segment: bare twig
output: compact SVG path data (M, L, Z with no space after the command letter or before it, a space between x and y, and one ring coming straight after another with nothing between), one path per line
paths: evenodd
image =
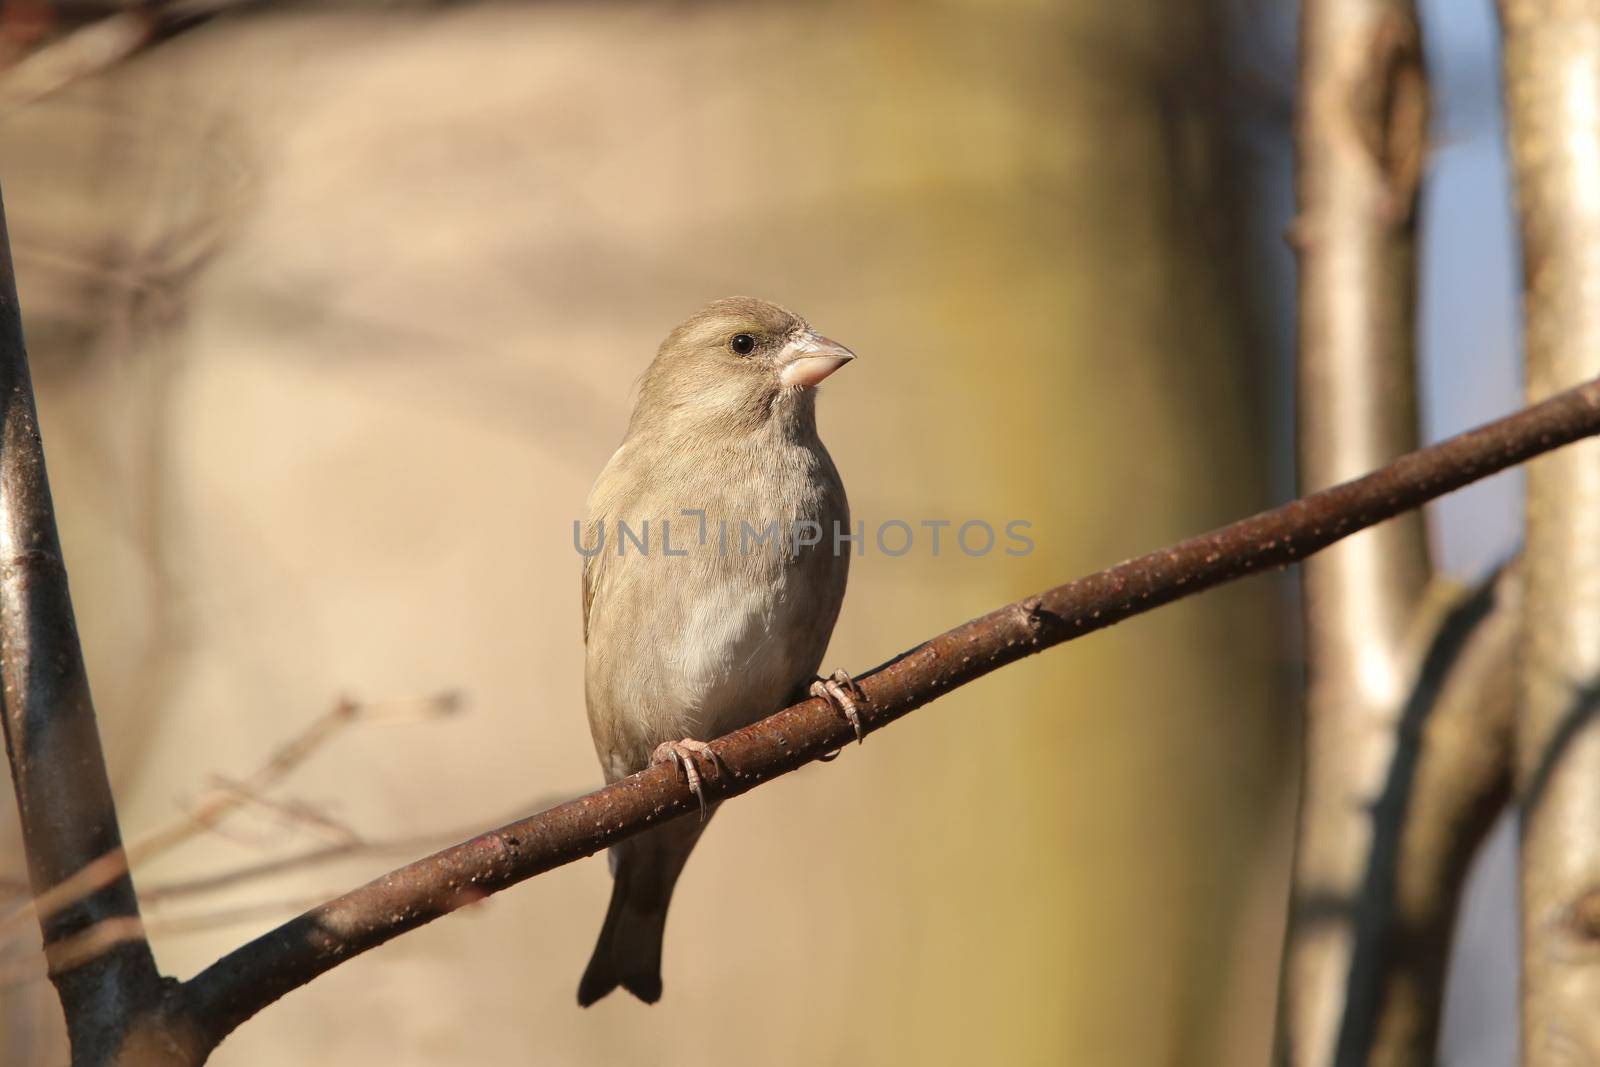
M306 908L329 898L329 893L265 899L257 903L224 907L203 907L177 915L164 914L164 905L267 881L290 874L340 862L380 856L406 856L457 841L476 830L479 824L397 837L369 839L345 828L336 842L170 882L147 884L138 894L147 917L142 926L149 935L180 936ZM25 900L0 920L0 945L17 932L20 922L43 912L49 913L120 876L125 867L121 852L101 858L38 900ZM0 990L46 979L48 972L42 952L18 946L19 951L0 954ZM133 929L120 923L100 929L72 950L73 954L100 951ZM517 813L558 804L562 798L550 797L517 806ZM26 885L0 886L0 891L26 898Z
M477 824L401 836L374 838L358 836L288 854L170 881L146 884L138 896L149 917L143 926L151 935L181 935L302 909L329 898L327 893L293 899L277 898L230 908L199 908L175 917L164 914L164 906L256 884L339 862L382 857L406 857L460 840L484 824ZM119 876L124 868L120 853L103 857L39 900L20 903L0 921L0 945L4 945L8 935L14 939L21 921L31 918L41 909L49 912ZM0 990L42 980L48 976L43 956L35 947L0 953ZM547 796L516 806L517 813L553 806L564 798ZM26 884L0 885L0 892L26 898ZM384 715L374 721L403 722L403 710L397 707L395 715Z
M0 914L0 938L31 918L44 921L72 904L115 883L134 865L144 863L207 831L216 829L223 820L244 807L266 807L299 824L311 825L345 843L356 843L353 831L306 805L274 800L265 794L350 725L392 723L454 714L461 705L460 695L450 691L419 699L378 703L360 703L344 698L272 752L263 765L242 781L219 779L201 801L165 825L140 835L125 848L103 854L46 890Z
M305 909L328 898L328 892L262 900L255 903L196 910L176 915L152 917L142 924L135 920L122 920L99 924L73 943L63 943L71 954L86 959L104 952L124 938L146 936L179 936L210 931L223 927L256 922L263 918L278 917ZM0 957L0 990L43 981L48 977L49 969L60 964L59 954L49 959L49 968L39 953L29 952L10 957Z
M124 9L81 28L26 55L0 74L0 114L36 101L75 81L97 74L127 59L154 40L161 23L154 7L141 5Z
M1517 745L1521 810L1522 1062L1530 1067L1600 1061L1600 787L1600 523L1600 444L1593 443L1531 465L1527 472L1526 589ZM1600 371L1600 182L1595 171L1600 152L1600 5L1586 0L1501 0L1507 101L1523 251L1527 396L1534 401Z
M393 856L414 855L425 849L436 848L461 839L474 831L481 823L476 826L414 834L399 837L365 838L319 846L291 854L252 862L175 881L148 885L141 891L141 901L149 908L171 899L178 899L234 887L340 861L370 856ZM550 797L519 806L517 811L539 810L560 803L560 798Z
M161 42L224 15L268 6L271 0L126 0L115 3L77 5L76 14L89 16L88 20L29 50L20 49L16 40L0 56L0 114L38 101L74 83L104 73ZM419 7L438 0L418 0ZM361 7L357 2L345 6Z
M223 794L239 797L245 806L259 810L286 827L307 829L329 840L341 843L359 843L360 835L347 823L305 801L294 798L276 798L266 794L248 784L213 775L211 782L214 789Z
M1499 470L1600 430L1599 380L1515 415L1406 456L1378 472L1001 608L916 646L858 680L865 695L863 729L875 730L968 682L1026 656L1225 582L1304 559L1329 544ZM260 1009L346 960L485 895L585 856L665 821L697 810L697 801L672 767L660 766L412 863L306 913L230 954L184 984L182 1012L212 1045ZM811 698L712 743L727 771L705 783L714 800L732 797L839 749L855 738L850 726L824 701Z
M119 849L103 854L46 890L35 894L0 917L0 934L5 934L30 919L41 922L52 919L69 907L117 883L128 871L125 850Z
M379 704L366 704L344 699L273 752L261 767L242 781L213 790L197 804L165 826L141 835L128 846L129 863L140 864L210 829L238 809L254 802L350 725L359 721L368 723L453 714L460 706L459 694L448 692L418 700Z

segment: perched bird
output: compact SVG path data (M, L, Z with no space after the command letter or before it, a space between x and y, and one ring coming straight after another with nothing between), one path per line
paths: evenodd
M850 544L834 541L834 529L849 533L848 505L840 476L818 435L815 416L816 386L854 357L848 349L814 332L802 318L777 305L750 297L714 301L670 332L642 379L625 438L593 486L586 508L583 579L586 703L594 743L608 783L669 759L680 767L703 804L700 820L680 819L620 843L609 851L614 890L595 950L577 992L585 1007L621 986L649 1004L660 998L662 939L670 895L707 819L701 777L717 771L704 741L750 724L810 692L830 698L861 732L848 674L813 681L837 617L846 585Z

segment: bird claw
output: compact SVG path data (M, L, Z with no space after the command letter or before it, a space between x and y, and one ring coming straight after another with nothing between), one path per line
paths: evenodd
M864 732L856 701L865 701L865 694L851 676L844 669L838 669L827 679L816 679L809 688L810 695L826 700L837 708L849 722L853 729L859 744L864 742Z
M706 759L711 771L706 777L718 776L726 768L715 751L707 742L686 738L679 741L664 742L655 749L650 760L654 764L671 762L682 770L692 793L698 802L700 819L703 823L706 819L708 811L704 790L702 773L696 758Z

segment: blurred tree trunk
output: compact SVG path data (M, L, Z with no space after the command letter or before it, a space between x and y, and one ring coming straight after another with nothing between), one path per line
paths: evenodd
M1432 580L1424 515L1405 515L1316 556L1303 567L1308 665L1306 746L1291 918L1282 982L1279 1060L1297 1067L1428 1064L1435 1061L1449 948L1468 865L1509 795L1513 668L1522 575L1514 566L1468 595ZM1299 436L1302 490L1316 489L1357 475L1416 447L1421 429L1416 389L1416 207L1427 152L1428 94L1415 8L1410 0L1308 0L1302 7L1297 149L1298 215L1292 233L1299 252Z
M1301 490L1314 491L1358 475L1416 447L1419 438L1414 327L1416 198L1426 132L1427 100L1415 12L1410 0L1307 0L1302 7L1297 159L1298 215L1292 232L1299 252L1298 434ZM1366 889L1383 835L1377 801L1396 766L1400 725L1417 660L1413 629L1430 570L1423 515L1414 512L1335 546L1303 566L1308 680L1303 778L1290 932L1283 973L1281 1058L1298 1067L1325 1067L1338 1061L1342 1035L1351 1015L1372 1010L1353 988L1363 947L1386 922L1385 904Z
M1523 1064L1535 1067L1600 1060L1600 723L1600 499L1600 443L1586 442L1530 464L1526 484L1527 586L1518 733L1518 784L1522 809L1521 888L1523 955ZM1532 401L1600 372L1600 4L1589 0L1501 0L1507 104L1522 237L1527 398Z
M894 317L918 332L918 380L944 379L970 396L971 431L925 445L947 509L1031 516L1040 528L1040 551L1013 570L985 567L959 588L936 563L903 580L901 618L933 618L1056 574L1099 565L1265 500L1261 381L1267 358L1255 342L1241 218L1248 182L1230 141L1220 5L1144 1L1120 5L1074 2L1024 15L975 4L942 16L901 6L873 33L874 52L895 58L886 85L908 108L950 100L937 137L895 142L907 169L924 176L902 205L933 220L939 243L929 262L898 283L909 299ZM1263 582L1123 626L1057 660L1046 657L957 700L948 715L996 731L974 760L956 737L904 739L942 768L940 843L919 844L862 885L893 883L916 950L863 951L862 989L902 989L862 1042L862 1063L1258 1063L1267 1055L1272 958L1247 947L1276 939L1282 853L1268 848L1288 782L1279 773L1289 725L1274 711L1276 668L1270 589ZM985 180L963 178L952 155L970 152L962 122L997 83L1009 134L989 145ZM877 432L915 435L927 407L897 399ZM888 111L857 127L862 144L881 140L902 120ZM983 709L1033 705L1040 709L1006 724ZM898 365L911 348L895 343L874 349ZM888 512L925 506L897 491ZM856 611L883 613L857 585ZM989 821L983 811L1016 811L1016 819Z

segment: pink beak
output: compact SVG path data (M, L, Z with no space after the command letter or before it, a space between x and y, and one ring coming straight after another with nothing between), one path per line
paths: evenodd
M808 330L786 347L780 377L784 385L811 389L855 357L854 353L836 342Z

